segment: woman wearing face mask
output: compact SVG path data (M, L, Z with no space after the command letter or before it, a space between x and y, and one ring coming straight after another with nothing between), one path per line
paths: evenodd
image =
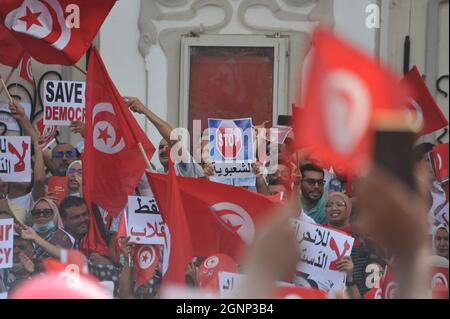
M62 230L63 224L57 207L52 200L44 197L42 197L35 203L31 211L32 227L35 232L43 239L54 245L64 248L71 248L72 244L69 236ZM35 249L36 261L41 262L45 258L49 257L49 254L43 250L39 245Z
M67 170L68 184L69 195L74 196L83 197L82 194L82 164L81 160L76 160L69 165Z

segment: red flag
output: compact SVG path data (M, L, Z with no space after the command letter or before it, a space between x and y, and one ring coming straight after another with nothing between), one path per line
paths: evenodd
M432 150L432 162L434 169L435 175L438 182L441 183L448 182L449 176L449 144L448 143L444 144L439 144L434 146Z
M382 299L382 290L379 288L372 288L364 294L364 299Z
M169 254L167 270L162 280L166 283L186 284L185 270L188 263L192 261L193 255L191 236L180 191L173 164L169 159L169 169L167 177L167 185L162 185L150 184L154 193L158 204L161 209L162 218L168 227L169 231L168 242L165 246L169 248L164 252ZM161 191L163 188L166 192ZM150 178L149 182L153 182ZM163 196L167 194L169 196Z
M2 0L0 4L0 21L29 53L38 61L48 64L54 64L73 65L79 60L89 47L106 17L115 3L115 0L25 0Z
M14 68L17 68L21 59L24 54L24 50L17 40L13 37L11 33L0 24L0 63Z
M327 293L318 289L305 288L303 287L298 286L294 287L277 287L275 294L275 298L280 299L328 299Z
M86 101L85 149L83 155L83 164L84 176L83 180L85 197L88 202L93 202L105 209L110 215L116 217L125 206L127 202L128 195L132 194L146 168L146 163L138 147L140 141L149 158L151 158L155 149L142 130L129 110L110 78L97 50L94 48L91 53L87 78Z
M412 120L413 126L420 136L428 134L440 129L448 125L448 121L433 97L428 89L426 84L422 78L416 66L412 66L414 67L406 74L401 83L406 86L410 92L409 96L407 98L408 103L407 105L415 114Z
M345 168L350 171L358 171L365 168L369 163L371 156L373 133L372 129L374 117L378 111L399 107L402 97L399 92L398 81L394 75L380 66L378 62L338 38L326 29L320 28L315 31L313 38L315 45L310 68L308 75L304 107L301 111L301 116L297 116L294 122L297 142L297 146L310 147L331 165Z
M159 245L136 245L134 251L134 277L137 287L141 286L150 280L154 276L156 268L159 262Z
M20 77L27 81L31 84L34 85L34 78L32 69L31 58L29 54L25 53L22 59L22 62L20 72Z
M120 218L118 229L116 235L115 249L117 256L120 252L121 248L121 241L127 237L126 226L126 222L125 217L126 213L127 212L123 211Z
M241 251L247 245L251 244L260 225L272 212L275 207L280 205L279 197L266 196L235 186L221 184L202 179L183 177L176 177L188 219L188 223L192 240L194 255L206 257L219 253L227 254L235 260L239 260ZM169 177L163 174L148 173L149 181L155 196L160 199L159 203L165 203L164 199L168 198L166 190ZM159 206L163 213L166 206ZM169 227L171 232L174 231Z

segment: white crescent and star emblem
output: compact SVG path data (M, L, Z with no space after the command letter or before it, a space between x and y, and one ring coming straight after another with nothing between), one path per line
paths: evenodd
M219 258L216 256L211 256L205 260L205 268L209 269L213 268L217 266L219 262Z
M57 0L25 0L20 7L8 13L5 19L4 23L7 28L16 32L26 34L35 38L44 40L53 47L61 51L64 50L70 41L71 35L71 30L67 27L63 9Z
M154 262L156 258L156 252L153 246L144 246L139 249L138 254L138 259L139 267L142 269L146 269L150 267Z
M240 236L243 241L248 245L252 243L255 235L255 227L251 217L243 208L233 203L225 202L221 202L213 205L209 207L210 209L226 229Z
M352 153L363 135L366 131L370 120L370 96L366 85L353 73L346 70L333 71L325 80L322 89L323 95L325 100L322 104L324 108L323 112L325 115L325 126L329 140L336 150L343 154L348 154Z
M103 102L96 105L93 110L92 120L93 122L93 142L94 148L101 152L108 154L114 154L120 152L125 146L125 142L123 137L119 135L118 129L114 126L115 113L113 108L111 104ZM100 116L100 114L104 115L97 122L95 117Z
M410 97L407 97L407 101L408 103L412 109L407 109L408 115L408 120L410 124L412 129L416 132L418 132L423 128L424 122L424 118L422 109L420 105L417 101Z

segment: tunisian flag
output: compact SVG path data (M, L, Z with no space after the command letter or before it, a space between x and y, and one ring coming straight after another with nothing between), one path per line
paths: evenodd
M51 64L73 65L78 61L90 46L100 27L113 6L116 0L1 0L0 5L0 24L6 27L25 49L37 60L42 63Z
M200 179L185 177L176 177L185 209L192 242L194 256L207 257L219 253L228 255L235 260L239 260L243 249L252 243L260 224L271 215L275 208L281 205L279 199L273 196L266 196L238 187L212 182L205 179ZM163 174L147 173L152 190L158 200L158 204L162 212L165 212L167 195L166 187L169 177ZM172 234L174 229L169 227Z
M134 277L137 287L141 286L153 278L157 266L159 262L159 252L160 250L159 245L135 245L133 258L134 262Z
M448 143L444 144L439 144L434 146L432 150L432 163L437 181L440 183L448 182L449 178L449 144Z
M32 69L31 58L29 54L27 53L26 52L23 56L21 65L20 74L19 72L20 76L21 77L32 85L35 85L34 80L33 72Z
M19 64L21 59L24 54L24 50L22 46L18 42L11 34L11 33L0 24L0 64L6 65L16 69Z
M85 148L83 156L84 174L83 182L85 196L104 209L113 217L117 217L119 213L126 206L128 195L133 194L136 187L146 168L146 163L137 144L141 143L149 158L153 155L155 149L130 112L127 106L111 80L96 48L93 48L89 63L86 92L86 111Z
M412 122L413 127L419 136L426 135L442 128L448 125L448 121L429 91L416 66L412 66L414 67L406 74L401 83L407 86L410 91L407 98L407 107L413 111Z
M378 111L388 109L401 107L402 97L399 91L398 79L375 60L337 37L329 30L319 27L314 33L313 37L314 49L310 68L306 79L307 83L303 108L301 110L301 117L297 111L294 122L297 147L309 147L330 165L344 168L348 171L360 171L368 165L371 157L373 134L373 122Z

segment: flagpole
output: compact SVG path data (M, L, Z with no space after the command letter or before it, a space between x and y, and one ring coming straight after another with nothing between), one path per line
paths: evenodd
M85 75L87 75L87 72L83 69L77 65L75 64L72 66L80 72L84 74Z
M0 81L2 85L5 90L6 93L11 103L15 103L14 102L10 94L4 81L2 77L0 75Z
M6 79L5 83L6 85L9 81L12 75L17 68L16 66L16 68L12 68L9 73ZM1 87L0 90L0 94L2 93L3 89L3 87Z
M153 170L150 163L149 159L145 151L141 142L139 142L138 144L139 150L140 148L141 153L144 158L148 168L150 171L154 171Z

